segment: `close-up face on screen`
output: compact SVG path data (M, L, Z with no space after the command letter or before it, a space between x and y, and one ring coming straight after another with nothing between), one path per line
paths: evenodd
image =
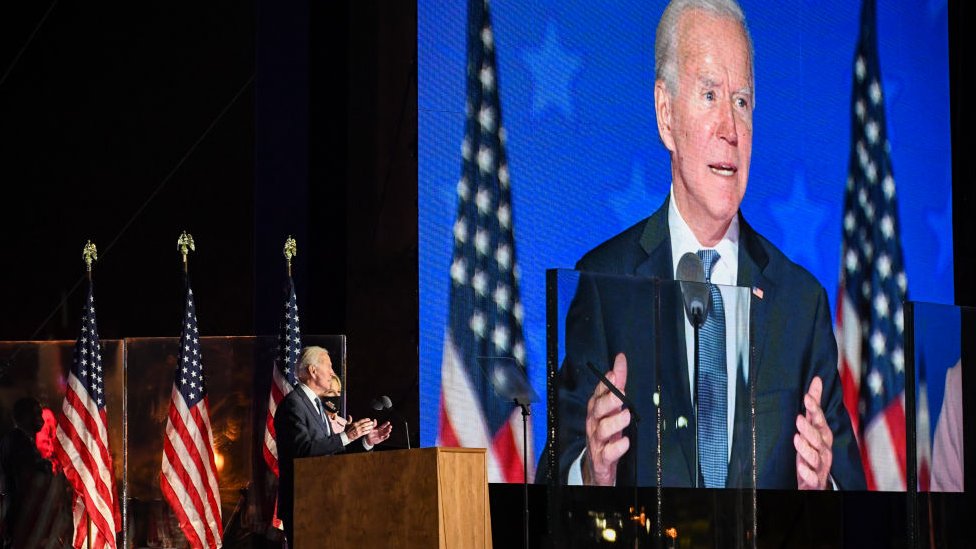
M601 3L498 0L491 2L419 2L417 9L420 404L421 445L487 447L490 481L580 485L905 491L912 482L921 490L963 492L962 342L965 314L954 308L948 9L944 2L707 0ZM532 401L527 433L514 400Z

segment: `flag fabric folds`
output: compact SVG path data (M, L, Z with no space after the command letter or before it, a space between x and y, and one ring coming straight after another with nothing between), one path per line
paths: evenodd
M93 548L116 547L116 535L121 529L120 509L115 483L114 468L108 440L106 403L101 347L97 330L93 286L89 280L88 292L83 310L80 334L75 344L71 369L68 374L65 396L58 419L54 451L75 494L73 546L77 548L83 545L90 533ZM91 518L91 533L87 528Z
M857 435L868 488L874 490L906 490L906 439L904 397L905 386L903 328L903 304L907 296L907 279L905 274L894 179L889 152L876 35L875 0L864 0L853 74L851 151L843 214L843 230L835 331L840 351L839 369L843 386L844 401Z
M275 412L280 401L293 390L297 382L295 366L302 350L297 302L293 280L289 276L288 285L288 293L284 305L284 317L281 324L269 398L268 403L268 411L265 426L263 453L265 461L271 471L278 477L278 457L275 440L274 421Z
M483 0L472 0L468 2L466 123L462 149L462 173L457 185L458 205L453 231L454 243L451 266L450 314L444 341L438 445L488 448L489 482L522 482L523 476L521 416L510 403L494 396L485 372L486 360L506 360L524 371L526 365L523 332L523 313L519 295L519 274L516 259L512 219L512 201L498 88L494 44L488 3Z
M292 391L297 384L296 365L302 349L297 301L293 280L289 275L287 294L284 305L284 316L281 324L269 397L263 445L263 455L269 470L273 472L275 477L279 477L278 460L274 424L274 417L278 405L284 397ZM271 526L282 529L282 524L277 515L277 502Z
M215 458L215 451L209 414L208 400L193 293L187 280L185 308L183 318L177 368L166 425L160 482L162 493L176 516L183 532L191 546L195 548L214 548L222 546L222 525L220 496Z

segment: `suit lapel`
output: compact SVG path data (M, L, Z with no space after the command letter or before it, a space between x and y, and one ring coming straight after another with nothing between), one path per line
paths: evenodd
M768 331L767 322L767 312L777 290L776 286L765 276L764 271L769 261L769 257L763 248L757 235L740 215L740 244L738 278L738 286L750 287L750 327L749 380L758 380L757 374L760 370L766 335Z
M323 429L325 429L328 434L328 428L324 423L324 417L320 414L315 406L300 387L296 387L293 392L295 391L299 392L298 396L303 403L311 417L318 419L314 423Z

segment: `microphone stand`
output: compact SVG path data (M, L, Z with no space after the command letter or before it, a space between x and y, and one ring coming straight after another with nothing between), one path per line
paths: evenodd
M692 320L694 336L694 380L694 389L692 393L695 418L695 433L694 440L695 444L694 461L694 488L700 488L700 481L699 432L699 389L700 347L700 329L703 319L697 313Z
M529 549L529 519L528 488L527 433L527 420L530 413L530 402L523 403L517 398L513 398L514 404L521 409L523 428L523 505L523 518L524 548Z

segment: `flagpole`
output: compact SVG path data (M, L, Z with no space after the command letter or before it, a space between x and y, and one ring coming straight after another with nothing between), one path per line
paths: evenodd
M83 249L83 259L86 265L86 276L90 285L92 281L92 265L94 261L97 261L97 248L89 239ZM86 511L86 537L87 549L91 549L92 545L91 519L90 515Z
M184 274L188 276L188 255L190 251L195 251L195 244L192 235L184 230L178 240L178 248L182 255L183 269Z
M286 259L288 277L292 278L292 258L297 255L297 244L294 238L289 234L284 246L283 253Z

